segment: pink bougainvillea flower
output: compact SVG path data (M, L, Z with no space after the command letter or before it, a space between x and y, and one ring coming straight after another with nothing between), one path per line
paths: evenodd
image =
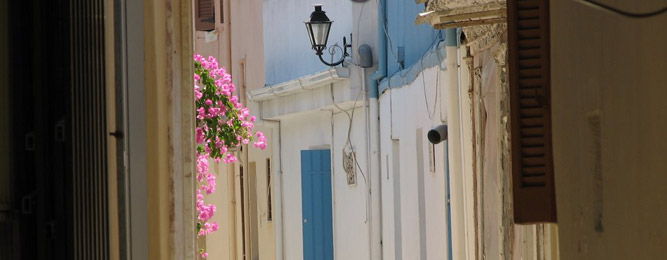
M204 139L205 137L203 129L201 127L197 127L196 130L196 142L199 144L204 142Z
M250 111L241 104L239 97L234 95L236 90L231 77L213 56L206 58L196 53L193 57L195 65L194 86L196 117L195 135L197 144L196 179L199 184L196 193L197 230L198 236L204 236L218 230L218 224L211 221L216 211L216 206L211 203L206 203L205 196L214 193L216 189L216 175L209 171L209 159L217 162L221 160L226 163L235 163L237 159L234 151L240 146L253 142L256 148L265 149L267 144L266 137L260 132L252 133L256 117L250 115ZM208 254L202 250L200 256L205 259Z

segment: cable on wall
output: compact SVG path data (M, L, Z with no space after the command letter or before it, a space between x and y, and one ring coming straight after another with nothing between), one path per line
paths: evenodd
M428 101L426 84L425 81L425 70L426 70L423 66L423 59L420 59L420 62L422 69L421 73L423 89L424 99L428 117L429 117L429 120L432 120L435 114L437 108L438 96L439 89L438 85L439 77L439 71L436 71L436 82L435 86L436 86L435 100L433 106L433 112L431 112L430 106Z
M625 17L632 18L648 18L663 14L667 12L667 6L657 10L649 12L641 13L630 12L614 7L610 5L599 2L596 0L579 0L583 3L592 6L596 8L600 8L617 14Z
M337 108L348 116L349 122L347 134L346 143L343 149L345 154L345 149L349 147L353 155L353 159L356 165L359 169L365 184L367 181L365 174L359 165L356 159L356 153L352 146L351 135L351 131L353 122L354 114L356 110L356 106L360 96L362 95L361 91L358 93L352 108L352 112L351 114L346 110L342 108L335 102L333 90L333 84L331 84L330 89L332 104Z

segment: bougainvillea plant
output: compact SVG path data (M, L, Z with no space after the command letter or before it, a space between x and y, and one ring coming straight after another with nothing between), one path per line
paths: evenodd
M197 145L196 178L200 185L196 191L197 228L198 236L204 236L218 229L218 223L210 221L216 210L216 205L204 203L204 195L212 194L216 188L216 176L209 171L209 158L217 162L233 163L237 160L234 152L239 147L253 142L255 147L265 149L267 144L265 136L258 130L253 136L253 129L256 118L250 115L248 108L243 107L235 93L235 87L230 76L223 67L219 67L217 60L213 57L205 58L200 55L194 55L194 64L195 68L194 79L195 102L196 108L196 139ZM203 259L209 255L201 248L199 254Z

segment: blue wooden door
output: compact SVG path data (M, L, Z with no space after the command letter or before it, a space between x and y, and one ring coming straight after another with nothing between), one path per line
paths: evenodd
M331 173L330 150L301 150L302 192L303 236L304 260L333 260L332 210Z

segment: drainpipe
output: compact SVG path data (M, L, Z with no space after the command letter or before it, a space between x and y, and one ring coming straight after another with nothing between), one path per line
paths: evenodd
M370 167L369 176L370 189L368 192L370 197L371 211L371 259L374 260L379 260L383 259L382 252L382 212L381 189L381 175L380 166L381 158L380 145L379 112L379 99L376 97L370 97L368 100L367 114L368 122L368 126L369 150L368 162Z
M381 241L382 239L381 230L382 230L380 185L381 185L381 177L379 155L379 134L378 103L377 97L372 101L369 93L368 85L366 81L365 71L362 67L361 71L362 75L362 83L365 95L366 138L367 164L367 170L369 177L367 190L369 199L368 203L370 208L369 224L369 239L370 259L375 260L382 260L382 255Z
M447 141L445 149L446 151L446 157L444 158L446 162L446 169L445 167L446 175L446 191L447 210L446 215L447 227L448 255L448 260L453 260L453 252L452 248L453 243L452 238L452 231L451 208L451 192L450 177L449 150L448 145L449 147L449 141Z
M378 8L378 52L377 50L378 58L378 69L375 73L371 74L369 83L370 89L370 98L379 98L378 87L379 83L383 78L387 76L387 40L384 34L384 31L386 23L386 6L385 4L386 0L377 0Z
M370 127L371 154L377 159L368 161L371 166L372 172L368 174L371 181L370 197L371 197L371 245L371 260L378 260L383 259L382 240L382 213L381 190L381 174L380 170L381 154L379 131L379 99L378 86L380 81L387 76L387 40L384 33L386 22L386 0L377 0L378 16L377 22L378 26L378 43L377 47L378 63L378 70L369 76L369 82L367 92L369 95L368 100L368 104Z
M386 18L387 12L386 0L377 0L378 14L378 45L377 49L378 61L378 70L370 76L367 89L369 104L368 103L370 126L371 152L377 159L369 161L373 170L370 174L371 184L370 196L371 198L371 246L371 259L376 260L382 259L382 197L380 165L381 159L380 136L380 126L379 109L380 105L379 100L378 86L381 80L387 76L387 39L384 34L384 30L387 22Z
M461 146L461 126L458 73L457 37L456 28L446 30L446 52L448 84L447 86L448 98L447 120L448 128L448 138L447 147L450 152L448 155L450 165L451 199L450 203L452 212L451 217L452 227L452 247L451 249L454 259L467 259L465 247L466 236L465 231L463 191L463 178Z

